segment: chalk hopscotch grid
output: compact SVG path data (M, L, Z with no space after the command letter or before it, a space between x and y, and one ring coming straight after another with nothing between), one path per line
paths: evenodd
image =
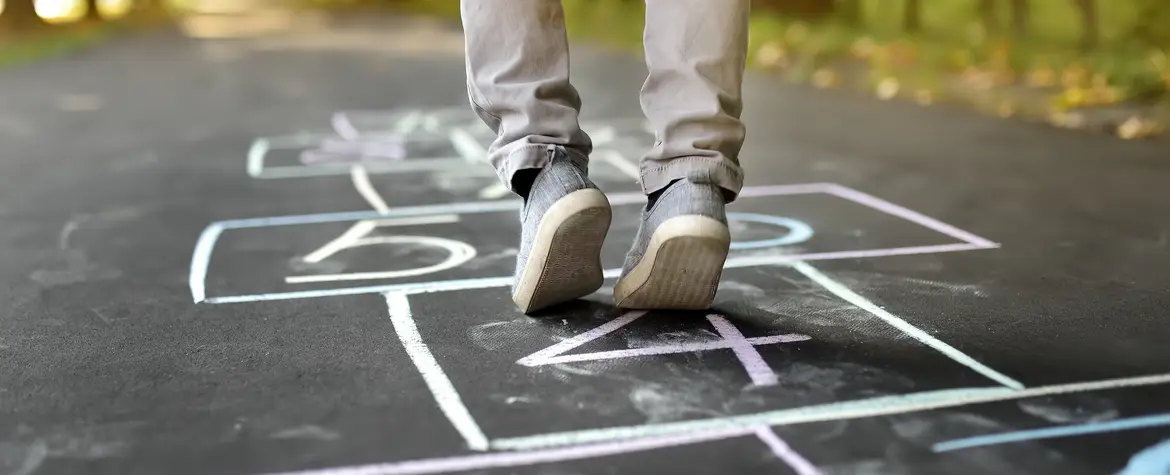
M411 357L431 389L435 399L470 447L476 450L483 450L489 447L516 449L541 447L507 447L509 443L525 444L525 438L502 439L485 446L483 433L470 413L462 403L459 394L441 367L429 352L412 320L408 294L386 292L388 309L396 330L404 345L411 349ZM959 394L966 397L968 392L997 394L1001 391L1015 392L1026 389L1022 383L976 360L965 353L932 336L906 321L893 315L804 262L796 262L793 267L811 281L849 303L878 317L907 335L958 363L1002 385L1002 387L976 388L921 393L904 396L915 405L918 398L927 398L940 394ZM641 312L631 312L581 335L533 354L517 363L525 365L544 357L558 355L584 342L608 333L613 329L641 316ZM745 420L751 425L770 422L766 417L759 421L755 420L758 415L710 419L718 427L723 428L721 421ZM798 408L764 413L789 414ZM903 404L897 396L889 396L896 406ZM754 382L768 376L752 375ZM590 442L599 442L607 440L603 437Z
M259 179L277 179L300 178L345 175L349 174L353 165L342 163L307 165L266 166L266 157L269 152L280 149L301 148L315 145L324 139L338 139L345 138L334 134L317 132L295 135L257 138L247 152L246 167L249 177ZM431 157L382 162L363 162L362 165L371 173L383 174L446 170L465 164L466 160L461 157Z
M441 132L418 129L427 125L427 120L435 120L434 127L438 127L443 120L437 117L451 114L442 112L435 117L420 110L405 110L391 114L399 117L389 129L371 134L377 136L391 133L403 140L411 142L435 142L448 141L456 148L457 156L416 157L406 160L361 163L370 173L385 174L451 170L467 162L481 162L485 149L470 131L474 122L457 122ZM344 111L336 113L331 119L332 132L317 131L279 136L261 137L254 140L246 156L246 169L249 176L256 179L285 179L343 175L349 173L352 164L337 163L306 165L268 165L266 157L272 151L311 147L327 139L361 140L364 135L351 122ZM598 162L614 167L619 172L629 176L632 168L637 178L637 166L614 151L599 150ZM595 145L614 134L612 127L603 126L595 140ZM623 122L629 121L618 119L598 123ZM494 176L493 172L487 171L484 176ZM349 111L374 113L378 111ZM402 136L409 133L409 139Z
M405 207L378 210L239 219L211 223L201 234L193 252L189 276L193 301L217 304L366 294L390 292L425 293L505 287L511 284L511 276L377 285L369 286L232 296L206 297L205 281L214 245L224 230L359 221L377 219L424 216L438 214L467 214L516 211L522 203L517 199L494 200ZM845 186L829 183L801 184L745 187L740 194L744 198L824 193L842 198L919 225L961 241L949 244L768 256L734 256L728 259L726 269L773 265L783 265L804 261L862 258L965 251L998 248L999 244L917 212ZM643 204L646 197L638 192L612 193L609 198L612 206ZM605 273L607 278L617 277L621 269L608 269Z
M906 412L1053 394L1137 386L1170 382L1170 374L1023 389L1023 385L989 368L875 305L794 256L790 256L792 267L841 298L874 314L913 337L974 370L1002 384L1007 388L965 388L805 407L739 417L690 421L717 424L707 428L688 427L685 421L677 436L668 431L662 436L653 435L653 430L664 427L641 426L580 431L504 439L489 442L462 403L458 395L418 333L410 313L407 293L385 293L392 320L406 350L436 397L436 402L473 450L506 449L523 451L402 462L301 472L334 475L355 473L374 474L440 473L449 471L534 464L627 453L754 434L773 451L774 455L800 475L820 474L816 467L790 448L767 425L723 427L728 419L752 423L754 418L804 414L805 420L791 416L787 422L773 418L765 421L775 425L816 420L816 408L829 409L823 417L834 419ZM995 248L998 244L907 209L848 188L832 184L812 184L824 187L821 192L832 194L911 221L961 240L967 244L879 250L852 257L862 257ZM379 205L376 191L364 190L358 178L368 179L365 168L352 167L355 187L383 217L388 207ZM623 156L616 152L600 158L636 179L636 166ZM475 279L479 284L506 285L505 278ZM650 431L647 435L624 434L633 439L613 440L624 431ZM210 227L203 233L214 238L223 230ZM859 411L831 413L833 409L848 409L852 404ZM416 289L416 293L445 290L440 288ZM884 399L911 405L882 404ZM609 270L607 276L616 276L616 270ZM470 288L458 285L447 290ZM591 437L599 439L599 443L589 443Z
M1101 390L1112 390L1170 383L1170 374L1124 378L1034 387L1017 390L1006 387L972 387L898 395L793 408L748 415L646 425L572 431L489 440L462 405L454 388L421 338L409 309L409 296L401 294L386 294L388 309L396 331L414 362L423 372L429 388L453 392L443 397L439 407L448 417L463 418L452 422L474 450L492 450L496 452L290 472L268 475L421 475L560 462L641 452L755 435L779 459L800 475L822 475L817 467L792 449L772 431L771 427L806 423L900 414L970 405Z
M875 314L911 336L958 362L1012 389L1022 389L1023 385L975 360L904 321L893 316L799 260L802 256L783 256L794 261L791 265L811 279L845 300ZM909 210L862 193L835 184L810 184L762 187L767 194L790 194L820 192L833 194L902 218L964 241L958 249L995 247L997 244ZM437 388L436 399L456 427L460 427L469 446L478 450L487 449L484 437L460 401L458 394L439 368L438 372L423 368L437 368L437 364L420 364L423 375L431 375L430 387ZM379 196L378 203L371 202L376 211L376 216L384 218L418 216L431 214L421 210L445 212L458 211L483 212L487 209L504 209L509 201L486 202L465 203L467 210L453 210L458 204L391 210L380 202ZM400 288L397 292L384 292L387 296L450 290L504 286L510 283L510 277L475 279L445 288L418 287L411 289ZM254 220L244 220L236 226L301 224L305 219L285 219L275 218L258 223ZM630 193L613 197L612 203L640 202L644 198L639 194ZM360 192L365 175L354 168L354 185ZM743 196L767 196L758 188L744 189ZM732 267L760 264L753 262L735 262L733 258L728 264ZM404 345L417 352L419 347L414 340L404 340ZM211 247L201 240L197 249L209 254ZM373 290L368 288L342 289L346 294L357 293L352 290ZM607 277L615 277L619 270L607 270ZM341 295L335 291L320 291L335 295ZM320 220L320 214L308 217ZM419 361L434 360L428 356ZM399 323L403 317L394 317ZM369 200L368 193L361 194Z

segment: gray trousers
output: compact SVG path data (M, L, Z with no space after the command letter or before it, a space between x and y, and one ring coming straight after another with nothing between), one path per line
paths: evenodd
M646 22L644 32L645 57L649 72L640 92L641 109L656 132L656 143L640 160L642 190L648 194L661 189L675 179L698 176L727 190L732 198L740 192L743 179L738 157L746 131L740 119L742 100L741 93L747 49L749 0L646 0ZM543 167L549 159L551 146L561 146L587 156L593 151L590 137L579 127L578 116L583 101L570 82L568 45L561 0L460 0L466 46L467 91L474 111L497 134L487 157L504 183L511 186L513 174L519 169Z

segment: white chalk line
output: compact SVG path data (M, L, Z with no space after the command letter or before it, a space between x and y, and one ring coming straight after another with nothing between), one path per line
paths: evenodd
M420 172L437 172L446 170L466 162L462 157L435 156L437 157L423 157L383 162L368 162L363 165L369 174L396 174ZM263 168L259 175L253 177L259 179L287 179L345 175L350 173L352 165L332 163L333 164L275 166Z
M732 343L725 341L711 341L707 342L685 343L674 345L649 347L576 354L551 357L538 362L533 362L527 366L548 365L588 361L674 354L726 349L732 348ZM746 341L755 346L806 341L812 338L801 334L784 334L759 337L746 338Z
M719 315L708 315L707 319L715 328L718 334L728 343L755 386L772 386L778 384L778 378L774 371L755 348L736 327L724 317Z
M1170 374L1154 375L1034 387L1020 390L1013 390L1005 387L969 388L950 389L879 397L859 400L838 402L771 411L747 415L657 424L592 429L498 439L491 441L492 448L503 450L530 450L603 441L612 441L686 433L760 426L775 426L891 415L1036 397L1136 387L1170 383Z
M808 278L842 299L880 318L920 342L927 345L955 361L1009 388L1016 390L1025 389L1023 384L985 365L959 350L936 338L906 321L888 312L852 290L827 276L812 266L804 262L797 262L792 264L793 268Z
M696 444L752 435L753 431L745 429L723 431L711 431L700 434L688 434L613 443L605 443L527 452L509 452L438 458L334 468L289 472L267 475L423 475L532 465L594 458L640 452Z
M408 297L399 293L386 293L385 296L392 324L406 352L424 380L440 409L463 438L470 449L480 451L489 449L488 439L467 409L453 385L422 339L413 319Z
M472 163L478 163L486 160L487 150L468 132L460 128L453 128L449 133L450 140L453 147L460 156L466 161Z
M337 112L332 115L330 122L333 129L339 136L347 140L357 140L360 134L358 130L353 126L348 117L344 112Z
M517 364L528 366L535 366L543 364L549 359L562 354L610 333L640 318L649 312L639 310L627 312L594 328L536 352L518 360Z
M474 258L477 254L476 248L464 242L450 239L428 236L395 235L363 238L349 243L343 249L386 244L406 244L430 246L447 250L448 256L444 261L432 265L410 269L332 274L289 276L285 278L286 283L295 284L322 282L386 279L409 277L429 274L439 272L457 267Z
M512 276L491 277L379 285L362 287L269 293L214 297L206 298L204 302L210 304L225 304L264 301L302 299L390 292L400 292L408 294L419 294L487 289L511 286L513 280ZM880 250L834 252L830 253L769 256L755 256L733 257L728 259L724 268L731 269L778 265L785 266L797 261L840 259L966 251L986 249L980 246L963 243L952 245L926 246ZM603 274L608 280L620 276L621 268L605 269ZM237 229L229 226L225 229Z
M746 344L759 356L753 345L760 345L804 341L810 339L808 335L791 334L746 338L729 322L723 316L715 315L707 317L720 333L722 340L650 347L565 355L565 353L604 336L623 327L648 314L647 310L629 311L614 319L522 358L516 363L528 367L586 361L681 353L721 349L733 349ZM752 374L752 368L745 364L745 368ZM753 376L755 383L758 376ZM771 372L770 368L766 368L767 372ZM760 378L767 379L766 375Z
M374 210L382 214L386 214L390 212L390 208L371 183L368 173L364 166L356 165L351 168L351 176L353 184L358 192Z
M476 163L485 161L489 151L478 140L465 130L460 128L454 128L449 133L450 142L460 156L469 163ZM511 191L504 183L495 179L491 184L477 192L477 196L482 199L499 199L509 195Z
M411 295L451 291L449 284L455 283L459 290L498 288L510 286L513 281L513 276L484 278L448 281L389 284L357 287L255 294L232 296L209 297L204 299L205 304L226 304L267 301L318 298L370 294L378 294L390 292ZM468 285L468 280L473 281L475 285Z
M224 229L221 225L213 224L203 230L198 239L191 260L189 276L189 285L194 303L199 303L206 300L205 286L206 276L213 248L218 238Z
M760 427L755 430L757 437L770 448L774 455L783 461L799 475L822 475L822 472L801 455L789 447L787 443L777 436L770 427Z
M346 231L336 238L314 251L306 255L302 260L307 263L318 263L332 255L350 246L353 242L372 231L377 225L375 220L366 220L357 222Z
M615 150L602 150L597 153L598 158L602 160L636 181L641 180L641 172L639 166L631 161L623 154Z
M248 175L254 178L260 177L264 170L264 158L270 148L269 141L263 138L258 138L252 144L247 154L247 171Z
M781 421L776 423L761 422L715 426L693 427L695 422L721 422L726 420L711 420L619 428L625 431L602 442L565 446L564 436L577 434L581 440L591 438L580 432L505 439L497 439L492 446L524 446L524 451L448 457L269 474L274 475L421 475L561 462L608 456L717 441L750 435L755 435L800 475L812 475L816 469L802 457L781 458L791 450L790 446L774 444L777 438L768 426L887 415L967 405L1087 391L1170 383L1170 374L1029 388L1021 391L1012 391L1001 387L938 391L901 396L904 401L913 403L913 407L882 405L873 399L778 411L769 414L804 411L803 417L777 417L763 418ZM817 407L833 406L837 410L816 412ZM541 438L542 444L532 444L533 438ZM641 428L644 435L630 433ZM855 410L848 412L840 411L851 407ZM864 407L880 410L858 410Z
M406 134L414 132L418 127L421 121L423 115L422 110L412 110L404 117L400 119L394 124L393 129L396 133Z
M500 182L496 182L480 190L477 194L477 196L483 199L497 199L502 198L511 193L511 190L504 184Z
M207 303L233 303L310 298L398 291L412 293L424 293L492 288L511 285L511 276L360 287L354 288L283 292L217 297L203 299L207 264L212 249L222 230L263 227L365 220L386 217L407 217L440 214L467 214L518 210L522 203L516 199L501 200L401 207L393 209L387 214L376 212L349 212L239 219L216 222L206 228L200 242L209 248L201 254L198 244L192 260L190 286L193 294ZM731 257L726 268L735 268L785 264L798 261L860 258L976 250L989 248L982 245L958 243L950 244L867 250L770 256L764 255ZM742 197L757 197L820 193L841 186L828 183L744 187L741 193ZM613 193L610 197L611 205L642 204L646 199L641 192ZM620 269L609 269L606 277L615 277L620 273ZM345 173L352 173L351 167L344 166ZM211 233L212 228L218 228L217 232Z
M607 145L616 139L616 131L611 125L604 125L589 134L592 143L595 149L599 147Z
M493 212L518 211L522 206L522 201L516 197L502 200L486 201L475 201L401 207L394 208L386 217L415 216L435 214L469 214ZM230 229L284 225L349 221L384 217L373 213L355 212L339 212L302 215L272 216L268 217L228 220L215 223ZM821 185L811 188L807 185L779 185L763 187L746 187L741 194L759 197L809 193L808 189L820 189ZM608 198L612 206L642 204L646 203L646 196L640 192L621 192L609 194ZM346 173L350 173L350 166L345 166Z
M921 225L940 233L977 245L988 247L998 247L997 243L981 237L974 234L907 208L854 189L834 184L828 187L826 191L831 194L895 216Z
M306 255L302 260L308 263L317 263L346 248L353 242L364 236L377 227L388 226L406 226L413 225L446 224L454 223L459 221L459 216L452 214L399 218L394 218L367 220L358 221L345 232L333 240L327 243L320 248Z

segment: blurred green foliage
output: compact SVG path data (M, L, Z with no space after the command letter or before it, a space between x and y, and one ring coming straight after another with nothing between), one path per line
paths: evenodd
M1170 104L1170 0L753 0L752 9L749 66L774 70L794 80L811 82L818 87L862 87L886 99L902 95L924 104L957 96L999 115L1030 114L1062 126L1077 127L1084 122L1072 111L1123 102L1160 103L1153 109L1166 116ZM598 40L637 51L641 46L645 4L639 0L563 0L570 35ZM458 18L458 0L385 0L418 11ZM1163 126L1135 118L1118 127L1118 133L1128 138L1150 135Z
M751 33L752 66L783 67L795 76L811 76L820 68L844 61L865 61L874 71L873 76L892 75L917 77L920 82L939 82L941 74L987 72L996 84L1016 83L1067 88L1112 87L1108 93L1073 95L1069 97L1098 97L1102 101L1164 96L1170 85L1170 75L1165 58L1170 46L1170 0L754 0ZM563 0L571 33L633 47L640 46L644 5L638 0ZM406 2L415 10L458 16L458 0L414 0Z

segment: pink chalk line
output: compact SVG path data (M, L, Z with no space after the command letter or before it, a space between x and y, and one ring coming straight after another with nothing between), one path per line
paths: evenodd
M722 316L713 314L707 316L708 321L713 325L718 333L730 344L733 351L748 373L753 383L757 386L770 386L778 384L778 378L774 371L767 363L755 348L735 326Z
M629 324L648 313L645 311L631 311L596 327L520 359L516 363L526 366L538 366L552 364L680 353L721 349L732 349L756 386L770 386L778 383L777 377L756 349L756 345L784 343L810 340L809 335L789 334L747 338L725 317L714 314L706 317L723 339L716 341L689 343L568 355L564 353L604 336Z
M353 126L344 112L336 112L331 118L331 124L338 135L344 138L352 140L357 139L360 134L358 130Z
M996 243L920 213L860 191L840 185L829 184L824 191L833 195L850 200L897 217L916 223L933 230L978 246L989 248L999 247Z
M267 475L420 475L561 462L660 449L683 445L689 445L755 434L755 428L738 428L673 436L582 445L553 449L518 452L509 452L453 457L427 459L390 463L278 473Z
M763 426L755 429L756 434L772 451L775 455L787 464L799 475L823 475L822 472L801 455L789 447L787 443L774 433L770 427Z
M794 451L767 426L760 426L699 432L697 433L582 445L552 449L515 452L508 452L427 459L346 467L329 468L290 472L271 473L266 475L424 475L561 462L632 453L715 441L754 435L767 445L776 456L800 475L824 475L818 469L802 456Z
M706 351L733 348L732 343L724 340L716 341L690 343L608 351L557 356L530 362L529 366L559 364L586 361L613 359ZM808 336L800 334L785 334L760 337L747 338L746 342L753 346L805 341L812 339Z
M631 311L623 314L616 318L594 328L520 359L516 363L527 366L536 366L551 358L559 355L607 334L628 324L649 313L645 311Z
M300 156L301 162L307 165L322 163L358 163L372 159L389 160L401 160L406 158L405 148L400 139L392 137L387 138L356 140L336 140L326 139L321 142L318 149L311 149L303 151Z

